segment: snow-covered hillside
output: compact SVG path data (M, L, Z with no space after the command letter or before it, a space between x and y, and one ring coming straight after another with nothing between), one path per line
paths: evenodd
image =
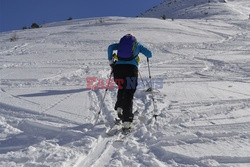
M229 20L234 19L248 19L250 14L250 4L248 0L165 0L159 5L141 14L140 17L153 17L160 18L164 17L168 19L192 19L196 18L217 19Z
M148 18L136 18L106 17L101 19L97 18L70 21L51 24L39 29L0 33L0 166L28 166L32 167L49 166L57 167L62 166L86 167L119 166L161 166L250 166L250 20L237 20L228 22L219 20L178 20L174 21ZM141 89L136 92L134 100L134 110L139 110L135 120L135 130L120 141L118 134L112 137L105 135L111 126L116 114L113 109L116 98L116 89L108 90L99 121L94 124L105 90L101 89L87 89L86 77L96 77L100 79L107 79L110 71L107 59L107 48L109 44L119 41L120 37L131 31L139 40L153 52L153 57L150 61L152 79L163 79L163 87L154 93L155 105L159 116L156 121L152 116L154 107L151 94L145 92ZM147 61L141 54L140 72L145 81L148 77ZM18 37L16 41L10 42L12 36Z

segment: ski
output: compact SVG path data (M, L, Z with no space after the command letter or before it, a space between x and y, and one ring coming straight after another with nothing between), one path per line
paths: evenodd
M131 133L134 128L132 127L128 129L129 128L124 128L121 123L120 121L115 120L115 124L111 127L110 128L106 133L108 136L112 136L120 134L123 135L123 136L128 134Z
M120 143L124 142L124 141L126 138L127 137L131 135L134 129L134 128L127 129L121 128L119 132L117 134L117 139L113 142Z
M118 135L125 136L121 138L123 138L127 135L131 133L132 132L134 128L134 123L131 128L124 128L122 124L122 120L118 118L115 118L114 123L106 133L106 135L112 137L110 136ZM137 118L139 114L139 113L137 109L134 113L134 118Z
M113 136L117 134L122 127L121 122L122 121L118 118L117 117L114 121L114 123L106 133L108 136Z
M113 136L117 134L118 134L119 130L120 132L121 126L122 125L115 125L115 126L110 128L106 133L108 136Z

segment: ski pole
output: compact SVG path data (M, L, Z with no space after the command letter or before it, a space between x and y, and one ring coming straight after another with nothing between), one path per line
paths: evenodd
M148 93L150 91L152 91L152 87L151 74L149 64L149 58L147 58L148 69L149 73L150 84L148 90L147 89Z
M99 117L101 113L103 107L104 101L105 98L108 90L108 86L107 87L104 93L101 103L99 111L97 114L96 120L95 123L96 124L99 119ZM113 69L110 74L109 79L108 85L109 85L113 72Z
M146 85L139 70L138 71L139 75L144 86L146 89ZM146 79L146 81L149 86L149 83L147 81Z
M151 74L150 69L149 62L149 58L147 58L148 69L149 73L150 85L149 91L151 92L152 96L153 105L154 109L154 113L153 116L155 119L156 120L158 115L156 113L156 109L154 96L152 88Z

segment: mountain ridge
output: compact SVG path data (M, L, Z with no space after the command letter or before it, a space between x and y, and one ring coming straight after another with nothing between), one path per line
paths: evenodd
M160 4L159 5L152 8L139 15L139 17L154 17L159 18L182 19L221 19L225 20L238 19L247 19L249 18L250 10L250 4L248 4L246 0L235 1L233 0L166 0Z

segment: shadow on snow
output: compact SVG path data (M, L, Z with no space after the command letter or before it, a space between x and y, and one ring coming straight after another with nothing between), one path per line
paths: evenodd
M83 89L79 89L63 90L46 90L40 93L25 94L21 95L17 95L17 97L34 97L49 96L59 95L70 94L78 93L90 90L85 88Z

